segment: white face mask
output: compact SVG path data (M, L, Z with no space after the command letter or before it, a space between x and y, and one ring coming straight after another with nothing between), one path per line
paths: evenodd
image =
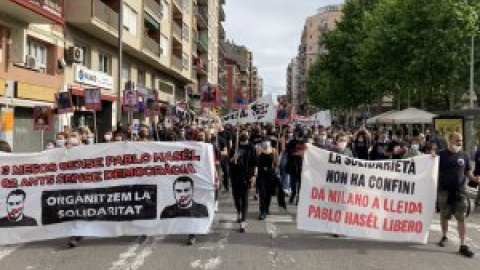
M332 143L333 145L333 139L327 139L327 144L331 145Z
M56 147L52 144L48 144L47 146L46 144L46 149L49 150L49 149L53 149Z
M411 148L413 151L418 151L419 149L419 145L417 144L413 144L412 143Z
M457 153L461 151L462 150L462 146L460 145L461 146L457 145L453 145L452 147L452 151L453 149L454 153Z
M340 142L342 143L338 143L338 146L339 150L343 151L344 150L346 149L347 145L347 143L345 142Z
M69 144L73 146L77 146L78 144L78 139L76 138L70 138L68 142L69 142Z
M105 142L106 141L110 141L112 139L112 135L111 135L107 134L109 135L104 135Z
M65 145L65 140L61 139L57 139L59 140L56 140L56 143L57 147L64 147Z
M94 144L94 138L93 137L89 137L88 139L87 137L87 141L89 145Z

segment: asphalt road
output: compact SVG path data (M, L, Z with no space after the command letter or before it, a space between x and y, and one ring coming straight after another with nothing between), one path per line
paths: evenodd
M20 269L24 270L100 270L173 269L177 270L198 269L227 269L231 270L268 269L381 269L418 270L435 269L478 269L480 262L480 254L472 259L464 258L458 255L458 239L455 230L450 231L450 241L446 248L437 247L435 243L440 237L438 219L432 225L429 243L425 245L394 244L333 237L325 235L301 232L296 229L294 208L290 206L289 213L280 213L275 206L271 216L265 221L257 221L258 209L258 202L251 200L251 217L245 234L239 233L231 197L222 194L219 214L218 212L213 230L209 235L199 236L195 246L185 246L186 236L148 237L145 242L139 243L139 237L126 237L110 239L98 239L88 238L80 242L76 249L69 249L65 239L61 239L27 244L18 246L0 247L0 270ZM469 219L468 241L477 253L480 253L480 213L477 209Z

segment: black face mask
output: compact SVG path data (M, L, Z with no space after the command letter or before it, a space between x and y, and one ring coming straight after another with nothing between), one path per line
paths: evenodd
M246 135L240 135L239 139L240 137L240 141L244 142L248 140L248 136Z

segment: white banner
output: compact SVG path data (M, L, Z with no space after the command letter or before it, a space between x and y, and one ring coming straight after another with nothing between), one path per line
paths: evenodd
M274 123L276 118L276 110L272 94L268 95L263 97L255 102L248 105L247 108L238 110L238 111L227 115L222 117L224 123L234 124L261 123ZM240 116L238 115L240 112Z
M170 143L148 142L122 143L100 144L69 149L55 149L39 153L25 154L0 155L0 172L2 176L0 194L0 244L8 244L72 236L116 237L126 235L195 234L205 234L209 232L214 216L214 172L213 149L211 145L194 142L182 142Z
M426 243L429 230L435 210L438 168L438 159L429 155L425 155L406 160L366 161L349 158L308 145L304 158L302 174L302 184L297 219L298 228L303 230L344 235L355 237L394 242Z
M320 125L324 127L330 127L332 124L332 119L331 112L328 110L324 111L321 111L305 119L299 118L295 119L294 122L295 124L299 124L307 126L316 126Z

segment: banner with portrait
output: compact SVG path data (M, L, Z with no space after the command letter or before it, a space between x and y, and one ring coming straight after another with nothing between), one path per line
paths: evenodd
M367 239L396 242L426 243L435 211L438 169L439 157L435 158L430 155L424 155L409 159L401 160L370 161L359 160L323 150L308 144L304 157L302 172L302 186L297 215L297 227L302 230L336 234Z
M33 109L33 124L34 130L46 131L50 131L52 128L52 108L47 106L35 106Z
M124 90L123 95L123 111L126 112L132 112L134 113L139 112L139 94L137 91L133 90Z
M57 109L57 113L59 114L63 114L70 113L74 111L73 105L71 92L69 91L65 91L67 92L60 92L55 94L55 98Z
M214 216L214 170L213 149L211 145L197 142L179 142L171 143L149 142L123 142L78 147L70 149L55 149L37 153L0 155L1 188L0 193L0 245L76 236L115 237L127 235L204 234L209 232Z

